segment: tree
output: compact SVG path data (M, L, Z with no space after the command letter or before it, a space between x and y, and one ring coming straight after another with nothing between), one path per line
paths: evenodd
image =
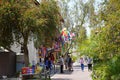
M19 8L14 5L15 6L10 5L12 4L8 2L4 2L4 4L1 4L0 7L0 12L1 10L0 17L1 15L0 20L0 25L1 23L0 28L1 28L0 33L0 39L1 37L0 41L0 45L4 47L9 49L11 44L15 42L14 41L12 31L15 27L18 27L20 15L20 11Z
M118 45L120 42L119 38L120 34L120 29L119 25L120 23L120 19L117 17L119 17L120 9L120 4L119 6L120 1L118 0L110 0L106 2L105 2L103 6L101 8L100 13L101 21L104 22L104 25L102 29L101 28L101 33L99 33L97 38L98 38L97 40L100 45L101 43L101 47L99 44L98 49L98 54L97 54L100 60L101 58L102 62L100 67L97 66L95 69L95 73L96 72L99 79L108 80L106 79L113 80L118 80L120 79L118 71L120 71L120 69L118 68L120 65L120 64L116 62L119 61L120 46ZM98 73L97 72L99 71L103 68L105 67L104 71L102 71L106 74L100 75L98 75L102 72ZM96 78L95 80L97 80ZM98 68L100 69L97 69Z
M79 34L83 29L85 27L87 27L83 25L89 20L87 20L88 18L89 11L89 7L88 3L91 3L89 2L84 3L82 0L73 0L75 1L71 0L63 0L59 2L59 4L62 9L61 8L61 13L64 19L64 22L63 27L65 27L70 31L74 32L76 34L76 38L78 38ZM73 45L69 44L71 45L68 44L66 48L67 50L71 48L72 48ZM76 44L76 42L74 42L75 46ZM73 43L73 41L71 42ZM86 33L85 34L86 36Z
M20 43L24 50L24 55L25 65L28 66L29 62L28 54L28 50L27 45L30 40L32 38L37 40L44 36L47 37L46 32L47 32L53 36L52 32L56 30L58 28L56 27L59 23L59 17L58 12L59 10L56 3L54 1L50 1L42 2L41 5L36 5L30 0L26 0L22 1L13 1L13 3L6 1L1 5L0 10L0 26L1 30L0 31L1 34L0 35L1 40L0 41L0 46L2 46L6 48L10 49L10 46L15 42Z
M88 50L83 51L82 49L83 53L87 53L93 57L94 63L93 72L92 74L93 80L118 80L120 79L119 75L120 75L119 73L120 69L117 67L120 67L120 63L118 63L120 59L119 56L120 58L120 46L118 45L120 42L119 38L120 34L120 26L119 28L120 24L119 14L120 12L120 4L119 6L120 1L118 0L111 0L104 2L100 8L99 10L99 14L96 16L100 17L97 19L99 19L99 23L97 23L102 25L96 25L96 27L92 29L91 35L89 41L90 41L88 47L86 44L85 49L87 49ZM83 45L85 45L84 43Z
M47 23L44 25L42 31L43 29L42 37L43 41L45 44L50 46L53 39L58 36L58 31L60 30L58 30L60 26L60 18L59 7L58 7L56 2L51 0L52 1L45 1L41 2L40 7L40 11L41 11L40 15L44 18L46 19ZM38 37L38 42L40 39L38 35ZM51 42L46 41L48 40ZM56 33L57 34L54 33L55 31Z

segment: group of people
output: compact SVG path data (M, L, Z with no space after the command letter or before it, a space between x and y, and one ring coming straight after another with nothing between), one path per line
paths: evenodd
M86 60L88 67L88 71L91 71L92 69L92 58L88 57ZM84 71L84 62L85 62L83 58L81 56L80 61L81 70Z
M50 54L45 56L44 61L45 66L46 70L51 70L54 63L54 56L51 52Z
M63 68L64 70L64 66L65 64L65 68L69 71L73 71L73 61L70 55L67 55L65 58L62 54L62 57L61 55L59 59L60 69L60 73L64 73ZM88 67L88 71L92 71L92 58L89 57L85 60L85 59L81 57L79 63L80 61L81 70L84 71L85 62L86 61Z
M64 58L63 54L61 57L60 55L59 61L58 61L60 65L60 73L64 73L63 68L64 70L64 66L65 64L65 68L70 71L73 71L73 61L70 55L65 56ZM65 57L66 57L66 58L65 59Z
M65 64L65 69L69 71L73 71L73 60L71 56L67 54L66 56L61 55L58 60L58 62L60 66L60 73L64 73L64 66ZM54 57L52 53L48 54L50 55L45 56L44 61L45 66L46 70L51 70L53 66L54 62ZM84 71L85 60L87 63L88 67L88 71L91 71L92 69L92 58L89 57L85 59L81 57L79 63L80 61L81 70Z

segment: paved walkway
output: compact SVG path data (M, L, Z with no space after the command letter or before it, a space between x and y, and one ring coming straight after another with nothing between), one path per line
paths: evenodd
M74 68L73 66L74 71L70 71L70 73L68 70L64 70L64 73L63 74L57 73L50 78L53 80L92 80L90 76L91 74L91 72L88 72L87 68L86 66L84 71L85 72L81 71L80 65L79 67L79 63L75 62L77 63L74 63Z

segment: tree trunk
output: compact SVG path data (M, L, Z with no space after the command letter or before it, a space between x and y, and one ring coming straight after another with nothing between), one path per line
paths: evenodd
M28 45L28 33L24 34L23 35L24 43L23 44L24 54L24 58L25 66L27 67L29 64L29 57L27 43Z
M29 64L29 57L27 45L23 45L24 51L24 56L25 66L27 67Z
M67 51L66 49L65 55L67 55L69 51L72 46L73 41L71 40L70 46L68 46Z

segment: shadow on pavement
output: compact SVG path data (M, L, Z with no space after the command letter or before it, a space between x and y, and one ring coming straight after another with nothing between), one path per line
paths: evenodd
M57 73L60 74L64 74L62 75L67 74L72 74L73 71L64 70L64 73Z
M73 79L65 78L56 78L54 79L51 80L71 80Z

